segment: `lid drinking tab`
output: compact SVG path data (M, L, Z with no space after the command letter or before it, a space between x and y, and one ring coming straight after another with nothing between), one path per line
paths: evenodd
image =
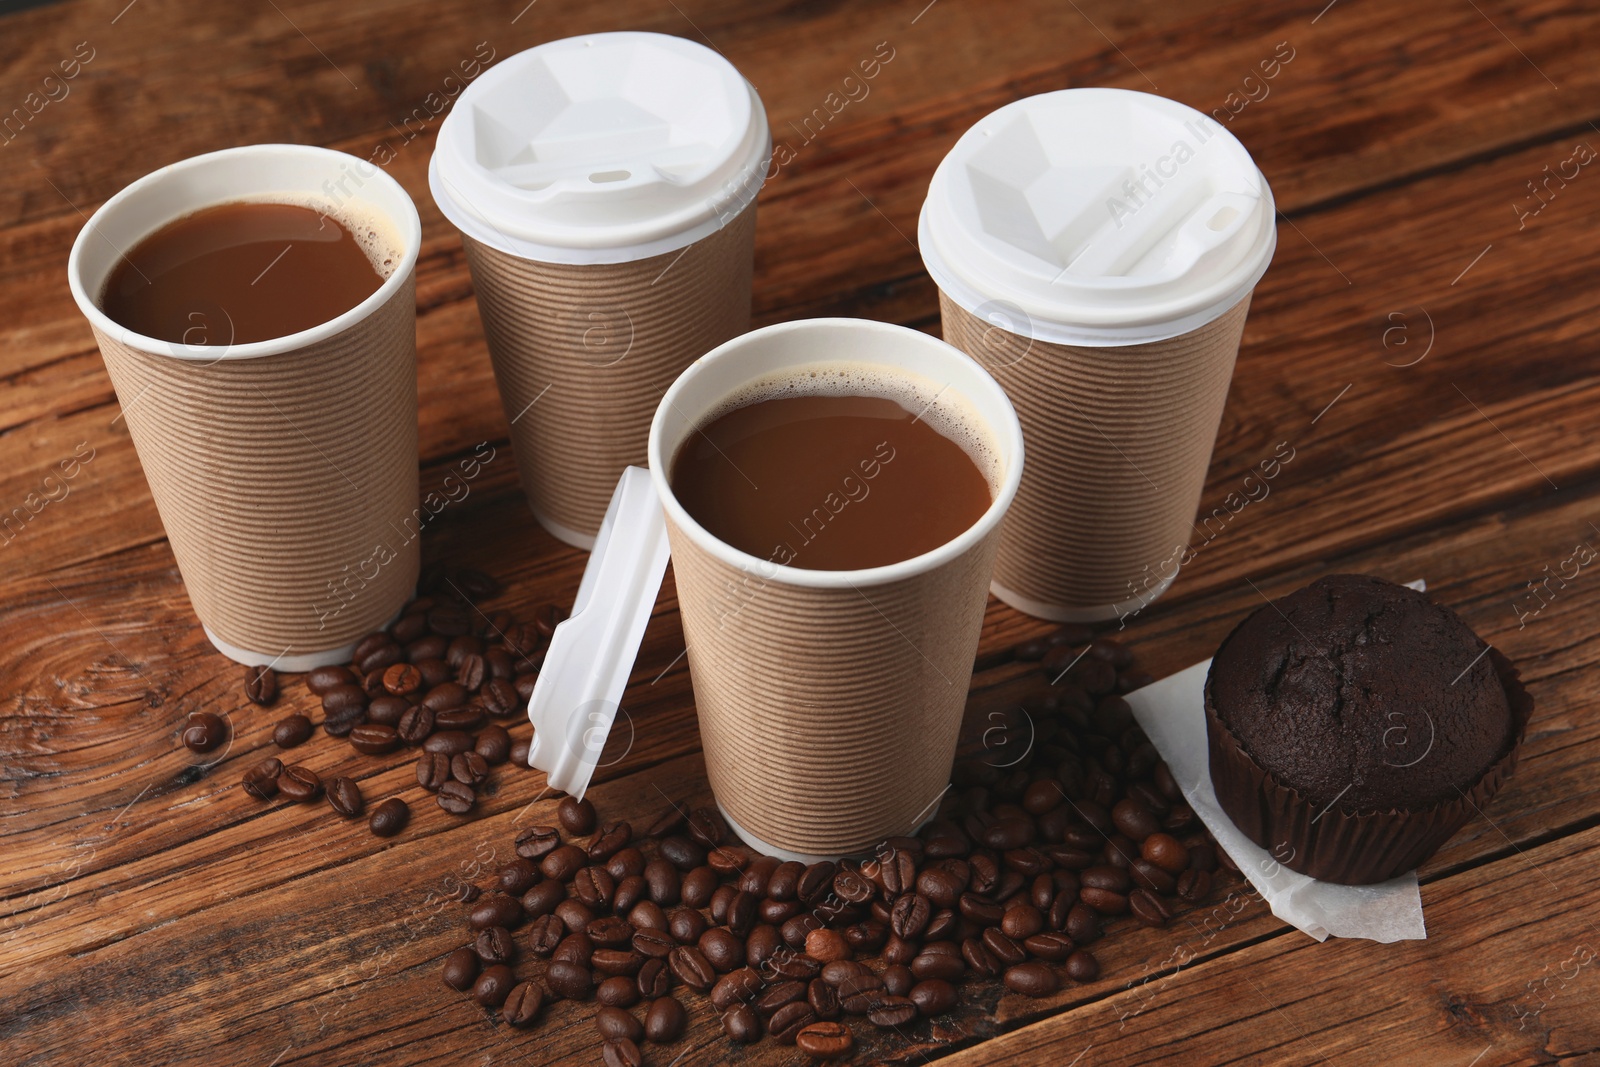
M466 235L514 255L562 263L624 262L672 251L718 230L753 201L764 180L772 148L765 112L754 89L723 56L690 40L654 33L620 31L559 40L510 56L469 84L442 125L429 173L431 190L442 212Z
M549 785L581 799L591 779L613 725L662 582L670 552L663 511L647 469L628 466L619 481L595 541L570 617L556 627L529 701L528 717L535 730L529 753L530 766L545 771Z
M947 296L975 315L996 311L1037 339L1058 343L1107 346L1162 340L1195 329L1221 315L1246 295L1264 273L1276 245L1275 208L1267 182L1237 139L1209 117L1176 101L1123 89L1067 89L1020 100L987 116L964 134L935 172L919 224L924 263Z

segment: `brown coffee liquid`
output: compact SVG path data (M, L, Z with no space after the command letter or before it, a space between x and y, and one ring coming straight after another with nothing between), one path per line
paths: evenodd
M380 287L384 280L360 242L338 221L306 206L278 203L240 202L207 207L166 225L134 246L114 267L101 299L101 308L112 320L138 333L165 341L207 346L241 344L278 338L323 324L358 305Z
M691 516L721 541L761 559L808 569L831 570L859 569L900 562L941 546L971 527L993 503L989 482L968 452L893 398L823 394L782 396L759 400L721 415L689 437L673 460L670 481L675 496Z

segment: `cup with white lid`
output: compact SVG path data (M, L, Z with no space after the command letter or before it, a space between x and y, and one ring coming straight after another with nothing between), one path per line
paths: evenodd
M534 514L547 530L570 545L591 548L621 470L644 462L648 425L665 388L694 359L749 327L756 196L765 178L772 148L765 112L754 89L722 55L692 41L654 33L617 31L553 41L509 57L471 83L442 125L429 170L430 190L442 213L460 230L522 483Z
M1029 449L1029 468L1002 532L992 591L1025 613L1058 621L1088 622L1127 617L1164 592L1188 556L1195 517L1252 294L1276 249L1275 207L1269 185L1237 138L1202 113L1169 99L1124 89L1067 89L1019 100L984 117L957 142L932 179L919 222L919 242L925 265L939 287L944 337L990 369L1016 405Z

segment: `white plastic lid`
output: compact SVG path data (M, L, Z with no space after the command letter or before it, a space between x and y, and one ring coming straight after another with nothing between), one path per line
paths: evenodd
M943 291L967 311L1048 343L1106 346L1158 341L1188 332L1220 316L1248 293L1265 272L1276 246L1275 205L1267 182L1237 138L1204 114L1176 101L1119 88L1067 89L1019 100L986 116L965 133L935 171L919 222L919 241L926 268Z
M610 732L658 594L670 553L664 515L648 470L629 466L620 478L599 531L569 618L557 626L530 698L528 716L535 730L529 753L530 766L545 771L549 785L581 799L593 775Z
M718 230L754 199L763 182L771 152L767 118L757 93L725 58L702 45L670 35L618 31L553 41L506 58L468 86L442 125L429 170L430 190L442 213L466 235L513 255L557 263L625 262L674 251Z

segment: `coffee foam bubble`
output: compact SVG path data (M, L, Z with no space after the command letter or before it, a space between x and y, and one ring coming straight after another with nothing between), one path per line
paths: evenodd
M387 281L403 258L403 242L388 220L379 211L366 205L348 202L338 203L310 194L285 192L247 196L231 202L288 204L307 208L343 226L357 242L380 277Z
M967 399L950 388L912 371L879 367L851 361L828 361L788 368L750 382L711 407L696 422L696 427L705 427L728 412L763 401L791 396L865 396L894 400L941 435L957 444L973 460L995 494L1003 482L1003 459L999 446L978 412Z

